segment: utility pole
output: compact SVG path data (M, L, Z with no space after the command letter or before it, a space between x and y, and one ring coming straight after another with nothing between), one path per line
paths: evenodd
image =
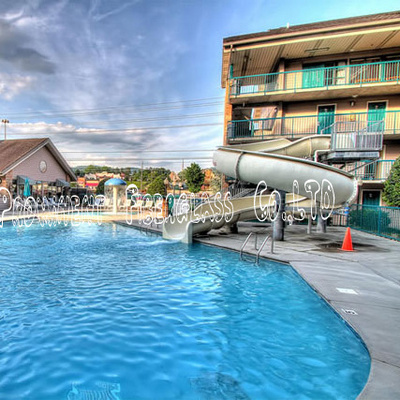
M6 140L6 126L9 122L9 120L7 119L2 119L2 121L1 121L4 125L4 140Z
M140 191L142 194L142 190L143 176L143 161L141 161L141 178L140 187Z

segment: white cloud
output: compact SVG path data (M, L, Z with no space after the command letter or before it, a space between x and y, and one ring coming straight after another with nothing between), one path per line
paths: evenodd
M12 99L26 89L30 87L35 79L30 76L16 75L4 73L0 73L0 97L1 97L7 100L11 100Z
M109 133L105 133L96 128L89 129L78 127L72 124L66 124L61 122L51 123L41 121L33 123L10 123L8 130L10 139L41 137L49 137L69 162L73 165L85 165L90 163L103 164L114 166L139 166L141 158L146 159L144 163L146 167L153 165L165 166L179 171L183 159L187 167L196 157L211 157L211 153L191 153L190 150L196 149L213 149L217 144L212 135L207 135L199 128L188 131L184 129L167 131L160 137L159 131L151 132L144 129L132 131L125 131ZM197 160L202 167L211 166L211 160ZM145 153L141 150L152 150L156 148L158 153ZM189 150L184 153L171 153L171 150ZM175 161L167 161L171 158L180 157ZM171 145L171 137L174 137L174 141ZM162 151L169 151L163 154Z
M14 43L21 47L28 42L37 60L36 71L26 70L35 82L35 91L27 90L33 81L14 85L20 94L26 90L23 104L31 110L78 110L99 109L134 104L150 104L199 98L202 94L188 92L193 80L186 82L182 59L187 56L192 44L188 35L183 35L179 20L179 13L170 12L169 5L142 3L131 1L114 1L70 2L66 0L55 2L29 2L10 0L10 4L16 4L8 13L6 22ZM99 158L102 150L111 151L130 151L136 155L142 150L166 150L204 148L211 148L220 143L222 135L222 126L154 130L137 127L183 124L196 124L195 120L179 121L135 122L122 128L132 127L135 131L118 131L119 125L112 121L129 117L122 107L120 114L65 113L58 124L51 113L42 113L43 122L10 124L10 136L13 130L20 133L10 138L41 136L49 136L61 151L86 150L87 156L81 153L81 157ZM169 115L209 112L210 110L175 108ZM118 130L110 133L100 133L96 127L107 128ZM168 112L163 113L156 110L146 116L168 116ZM18 104L14 109L10 108L9 115L22 112ZM0 87L0 99L6 95L6 88ZM12 67L22 74L15 62ZM139 107L135 117L143 114ZM199 123L212 122L199 119ZM15 96L11 90L7 96Z

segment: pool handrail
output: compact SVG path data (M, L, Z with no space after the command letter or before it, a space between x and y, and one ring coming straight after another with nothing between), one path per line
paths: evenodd
M257 235L254 233L256 232L250 232L250 233L245 240L242 246L241 245L240 254L240 259L243 260L243 252L246 245L250 239L253 234L255 234L256 235L256 241L257 239ZM255 249L256 247L257 240L255 243Z
M267 235L267 236L262 243L259 249L258 250L256 258L256 264L260 263L259 262L259 259L261 252L268 241L270 238L271 240L271 244L270 253L273 254L274 246L274 240L273 235Z

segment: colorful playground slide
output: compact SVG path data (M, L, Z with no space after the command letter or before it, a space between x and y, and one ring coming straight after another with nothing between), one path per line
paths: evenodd
M218 148L215 152L213 159L214 165L218 171L232 178L257 185L262 181L270 188L286 192L286 209L295 216L299 214L310 213L314 204L330 204L326 207L337 208L353 200L357 193L357 182L354 176L342 170L326 165L305 158L313 158L316 152L327 151L330 147L330 136L315 135L292 142L286 139L280 139L236 146L226 146ZM277 207L274 202L275 196L267 195L230 199L225 207L216 207L211 203L202 204L195 212L190 212L179 218L174 218L166 221L163 226L163 237L167 239L179 240L188 243L192 241L193 234L206 232L239 221L255 219L259 213L273 215L271 209Z

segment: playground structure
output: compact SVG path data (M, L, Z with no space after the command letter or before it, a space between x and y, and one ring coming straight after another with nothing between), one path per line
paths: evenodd
M117 215L120 202L125 202L126 194L125 190L127 185L125 181L121 179L117 178L112 178L108 180L104 184L105 189L106 205L112 205L112 213Z
M364 156L367 151L370 157L374 147L378 149L382 142L379 137L380 132L357 132L332 140L332 135L314 135L292 142L287 139L279 139L249 144L219 147L214 153L213 162L218 171L238 181L246 182L256 185L262 180L271 188L282 192L282 209L294 216L304 212L310 218L313 206L319 209L324 201L321 197L315 199L315 194L332 190L334 194L330 200L332 208L340 208L352 201L357 193L357 181L352 174L315 160L329 159L334 162L338 160L342 161L346 159L353 160ZM217 212L207 203L201 206L196 213L190 211L181 220L166 221L163 227L163 237L190 243L194 234L207 232L212 229L217 229L227 224L232 225L239 221L254 219L260 211L272 215L277 205L275 194L257 196L257 203L253 196L231 199L232 209L232 218L228 221L221 217L222 212ZM348 143L348 150L343 145L339 152L331 146L337 146L338 140ZM277 217L274 225L283 230L284 224ZM297 193L292 193L295 186Z

